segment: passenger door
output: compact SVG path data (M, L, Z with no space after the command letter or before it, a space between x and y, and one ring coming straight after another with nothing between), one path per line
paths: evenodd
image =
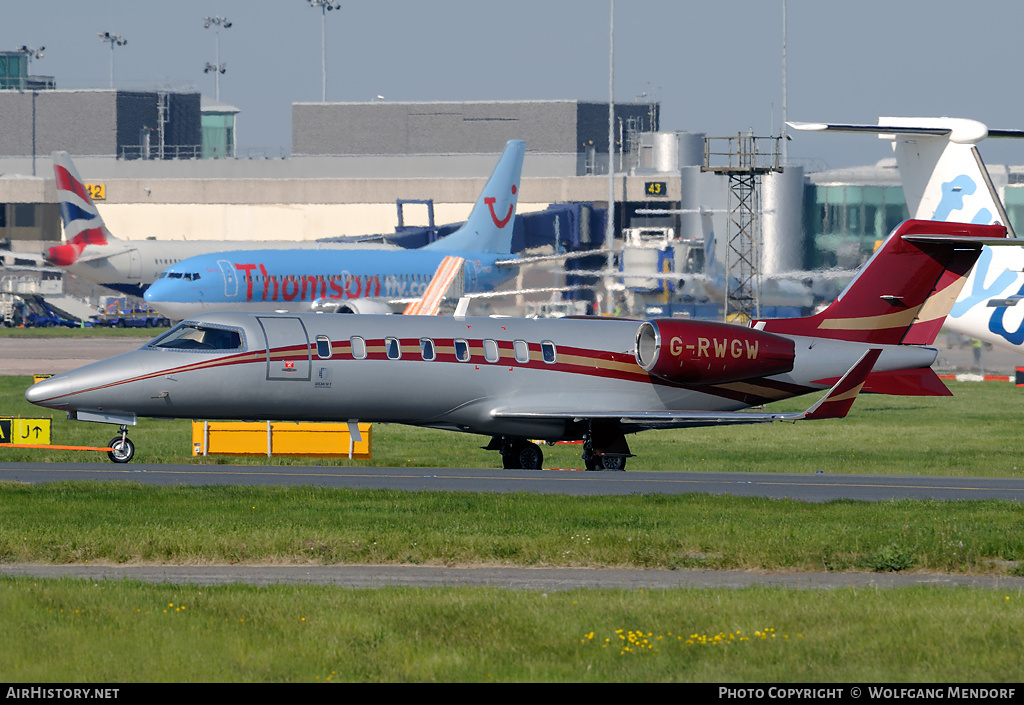
M225 291L224 292L225 297L230 299L238 296L238 281L233 264L227 260L218 260L217 263L223 275Z
M310 381L311 353L307 333L301 320L296 317L258 316L257 319L262 327L266 338L267 346L267 380L277 380Z

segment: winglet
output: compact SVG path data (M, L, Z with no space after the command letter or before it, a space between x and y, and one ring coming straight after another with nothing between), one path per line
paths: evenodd
M829 392L806 411L800 418L804 420L816 420L836 418L844 418L860 392L870 372L881 353L881 349L873 348L864 353L854 366L831 388Z

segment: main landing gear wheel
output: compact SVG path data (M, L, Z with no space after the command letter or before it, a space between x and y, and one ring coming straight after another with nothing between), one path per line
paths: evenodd
M107 454L110 460L115 463L127 463L133 458L135 450L134 442L127 438L127 427L121 426L121 435L111 439L108 445L111 449Z
M537 470L542 469L543 459L543 453L538 445L531 442L519 441L511 444L509 448L502 453L503 469L528 469Z
M599 471L603 470L616 471L625 471L625 467L627 458L622 456L597 455L584 458L586 471Z

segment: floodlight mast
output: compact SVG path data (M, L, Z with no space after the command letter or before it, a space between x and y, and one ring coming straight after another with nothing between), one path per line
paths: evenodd
M608 154L609 190L605 235L605 247L607 251L606 274L604 282L606 299L605 304L605 312L611 314L614 310L614 305L612 299L612 278L611 273L614 269L614 228L615 196L614 183L615 179L613 154L614 150L614 27L615 5L614 0L610 0L609 37L609 122Z
M203 73L213 73L215 81L215 88L214 101L220 102L219 89L219 76L226 72L226 63L220 62L219 39L219 30L222 28L227 29L232 26L232 22L225 17L220 16L214 17L204 17L204 29L215 28L215 49L216 55L214 65L206 61Z
M45 47L33 48L26 45L22 45L16 50L20 53L25 55L27 59L27 73L31 75L31 62L33 58L40 59L44 57L44 53Z
M98 32L97 34L100 40L105 43L109 43L111 51L110 58L110 89L114 89L115 64L114 61L114 50L115 46L123 46L127 44L127 40L122 35L115 35L108 32Z
M321 31L322 49L322 102L326 102L326 12L341 9L341 4L335 0L307 0L309 7L314 8L320 8L322 13Z

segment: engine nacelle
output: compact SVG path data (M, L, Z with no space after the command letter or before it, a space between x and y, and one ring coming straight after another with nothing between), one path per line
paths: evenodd
M725 323L698 321L656 320L642 323L636 335L636 359L638 364L651 375L673 382L696 385L724 383L785 373L792 370L795 353L794 343L791 339L753 329Z
M364 298L353 298L351 299L325 300L319 299L312 303L311 310L315 312L364 314L390 314L394 311L385 303Z

